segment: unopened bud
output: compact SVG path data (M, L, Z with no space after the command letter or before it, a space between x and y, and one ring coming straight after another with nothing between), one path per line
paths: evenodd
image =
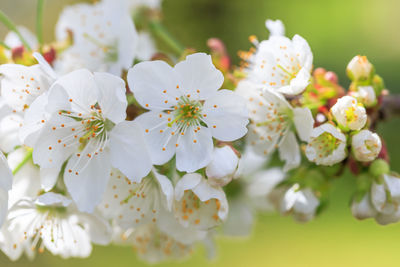
M374 160L378 155L381 151L382 145L381 141L378 135L368 130L363 130L356 134L352 138L352 150L355 157L358 161L367 162Z
M355 92L351 92L351 95L356 98L359 102L363 103L365 107L371 107L377 104L377 100L374 88L371 86L359 86L357 91Z
M359 81L368 80L371 76L373 70L373 66L372 65L365 56L362 56L356 55L350 62L347 67L347 73L350 79L355 81Z
M381 159L377 159L371 164L369 168L369 172L374 176L376 177L380 177L381 175L389 173L390 169L390 167L388 163L385 160Z

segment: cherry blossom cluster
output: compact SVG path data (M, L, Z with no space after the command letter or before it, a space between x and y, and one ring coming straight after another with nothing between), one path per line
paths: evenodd
M375 131L382 100L388 93L373 66L364 56L355 56L346 67L351 84L347 92L339 85L336 73L313 67L313 54L307 41L302 36L286 37L283 23L278 20L265 22L270 34L268 40L258 41L253 35L250 39L254 46L250 51L238 53L243 60L241 66L233 66L223 43L217 39L208 40L209 54L183 48L175 57L169 52L160 52L153 36L163 28L159 26L160 1L103 0L92 4L83 3L65 7L56 24L56 41L46 44L23 26L13 27L0 47L0 179L0 249L12 260L17 260L24 254L30 258L45 250L62 257L89 257L93 244L132 246L141 259L150 262L186 258L199 242L211 250L214 238L219 234L242 236L249 234L257 212L276 210L285 215L290 214L298 221L309 221L322 211L328 201L328 193L330 182L348 167L358 181L351 208L355 217L361 219L374 217L378 223L385 224L400 221L398 186L400 179L390 168L384 143ZM179 51L179 44L171 48ZM133 23L142 20L138 27Z

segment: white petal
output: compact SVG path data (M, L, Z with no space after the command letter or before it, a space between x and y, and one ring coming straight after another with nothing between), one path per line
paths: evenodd
M105 245L109 244L109 243L111 239L111 227L107 221L101 217L95 214L83 214L83 213L79 215L79 221L82 225L89 235L90 239L94 244Z
M164 194L165 195L166 203L165 202L168 211L171 211L172 206L173 202L174 193L174 189L171 182L167 177L156 172L153 172L160 186L161 190Z
M79 160L81 158L74 154L69 160L64 175L64 181L68 190L77 206L80 211L91 213L93 212L95 207L99 204L106 189L109 178L109 174L111 170L110 159L109 153L106 150L97 155L93 155L86 167L84 169L82 165L87 163L83 160ZM81 156L86 158L86 154ZM76 170L80 170L77 175Z
M220 178L231 175L236 171L238 165L239 159L238 157L230 146L225 146L221 148L214 148L213 154L213 158L209 165L207 165L206 169L206 173L208 178Z
M289 132L282 140L282 141L279 147L279 152L280 160L285 161L285 165L283 169L286 172L299 166L301 158L299 145L298 144L295 136L293 132Z
M66 207L70 205L72 202L72 200L71 199L66 197L63 195L52 192L48 192L39 196L35 202L35 204L41 205L44 206L51 206L53 205Z
M209 164L212 158L213 142L210 130L207 128L199 126L200 129L195 131L195 127L189 126L185 132L184 136L181 136L177 142L179 145L176 150L176 166L179 171L193 172L199 169L204 167Z
M86 113L90 112L90 107L98 102L99 96L99 92L96 83L94 79L94 75L86 69L81 69L72 72L61 77L54 83L52 87L61 86L67 93L71 101L72 110L76 112L81 112Z
M94 76L95 81L99 89L99 96L98 103L105 117L116 123L123 121L126 117L126 112L127 102L125 93L126 91L125 86L125 82L120 78L116 76L106 73L95 73Z
M141 127L143 129L144 135L151 157L153 164L158 165L163 164L167 162L172 158L175 153L178 134L175 123L172 127L168 127L168 118L174 118L162 112L150 111L138 116L135 120Z
M165 61L150 61L148 62L142 62L129 69L127 78L130 90L132 91L136 99L142 107L150 109L162 109L169 108L177 103L176 98L181 95L180 87L172 68Z
M40 175L41 185L43 189L43 190L48 191L52 189L55 185L59 176L60 168L41 168L40 171Z
M269 20L266 20L265 24L270 33L270 36L284 36L285 34L285 29L284 25L281 20L273 20L267 19Z
M176 200L180 200L183 197L185 190L190 190L197 186L201 181L202 180L202 176L200 174L196 173L191 173L184 175L178 182L175 186L175 198Z
M27 42L32 49L36 49L38 46L38 41L35 35L30 30L23 26L17 26L18 31L19 31L22 36ZM14 48L25 45L21 42L21 41L19 37L15 32L11 31L5 36L4 43L10 47Z
M295 78L290 81L290 86L281 87L278 91L284 94L292 95L296 95L302 93L306 88L310 82L310 78L311 76L310 72L306 69L302 68Z
M0 152L0 188L1 188L6 191L10 190L12 186L12 173L7 161L5 157L1 151Z
M19 130L21 127L23 122L23 118L20 115L12 113L0 120L0 149L5 152L9 152L13 151L15 147L21 145L20 139L19 138Z
M310 109L306 108L294 108L293 110L294 118L293 118L297 133L301 140L305 142L308 142L314 125L314 120L311 112Z
M223 74L212 64L211 56L203 53L198 53L187 56L185 60L180 62L174 66L174 70L177 74L179 78L180 84L179 86L187 93L197 95L199 99L207 99L211 97L222 86L224 79Z
M110 142L111 164L123 173L131 180L139 182L141 178L145 176L150 172L152 165L151 160L141 127L135 121L125 121L116 125L110 133Z
M232 141L243 137L247 132L246 126L248 123L248 111L246 107L245 99L231 91L227 90L220 90L205 101L202 113L207 115L204 119L213 136L222 141Z

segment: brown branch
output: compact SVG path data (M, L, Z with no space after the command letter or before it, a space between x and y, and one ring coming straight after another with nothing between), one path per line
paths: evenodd
M384 120L388 119L391 117L396 116L400 116L400 94L395 94L397 95L385 95L382 100L381 107L379 111L379 119Z

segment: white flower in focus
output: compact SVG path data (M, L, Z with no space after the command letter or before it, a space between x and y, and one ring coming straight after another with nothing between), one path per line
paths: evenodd
M34 53L35 58L38 60L39 64L27 67L27 66L15 64L4 64L0 66L0 71L1 81L0 79L1 96L14 113L23 112L29 107L36 98L48 90L56 77L54 72L49 65L40 54Z
M94 4L78 4L66 7L61 14L56 26L56 36L58 41L64 41L71 32L73 36L73 45L69 48L61 53L55 63L55 68L58 73L64 74L80 68L86 68L92 71L99 71L108 72L120 76L123 69L128 69L132 65L136 54L137 34L132 20L128 11L122 1L104 1Z
M262 41L258 46L255 54L250 59L250 66L248 70L248 80L257 84L266 86L277 92L289 95L296 95L302 93L306 88L310 82L313 57L312 53L307 41L298 35L295 35L292 40L286 37L277 35L273 35L267 40Z
M182 259L190 255L193 249L191 244L185 244L178 241L173 238L167 234L159 230L155 224L149 224L138 227L132 234L133 247L137 254L139 258L146 261L150 263L157 263L163 261L174 259Z
M354 92L350 92L352 97L354 97L366 107L370 107L375 105L377 102L377 100L374 88L371 86L358 86L357 89L358 90Z
M54 84L47 95L37 99L37 101L46 105L34 105L36 101L31 105L30 112L37 115L32 117L25 116L26 124L31 125L40 125L35 136L32 132L26 139L26 143L33 143L29 139L34 139L33 145L33 161L43 169L60 169L63 163L68 160L64 174L64 181L73 199L81 211L92 212L95 206L101 201L102 195L105 192L112 166L117 168L132 180L139 182L141 178L147 175L151 168L151 162L143 136L141 128L133 121L124 121L126 116L125 112L127 104L125 94L125 83L118 77L105 73L97 73L93 74L84 69L75 71L60 78ZM43 110L50 114L48 119L34 120L40 117Z
M232 179L235 172L238 166L239 158L235 153L232 148L226 145L220 148L214 148L213 157L212 161L207 165L206 170L206 175L211 185L218 186L224 186L229 183Z
M314 218L317 209L320 203L319 200L312 191L310 188L300 189L299 185L295 184L286 191L283 196L280 203L279 209L282 214L287 214L292 213L294 217L297 221L305 222L309 221Z
M350 129L351 130L359 130L365 126L367 120L367 116L366 111L363 105L357 101L354 97L348 96L344 96L337 100L335 104L331 109L332 114L340 126L346 130Z
M382 148L382 144L380 138L377 134L372 132L368 130L363 130L356 134L352 136L352 150L357 161L368 162L374 160L379 154Z
M142 224L153 223L163 219L160 214L161 209L171 211L172 207L174 193L172 184L166 176L159 174L154 170L146 177L142 179L140 183L130 181L127 177L117 170L112 170L111 177L104 198L99 208L106 218L115 220L117 224L124 229L135 228Z
M270 36L284 36L285 34L285 27L281 20L272 20L268 19L265 23L266 27L269 31L270 32Z
M376 221L380 224L384 225L397 222L400 220L400 208L399 210L400 202L400 178L397 176L385 174L383 176L383 183L379 184L374 182L371 188L371 201L374 207L378 213L375 217Z
M246 98L250 116L249 132L246 139L257 154L266 156L272 154L278 147L279 151L280 159L286 161L284 168L285 172L298 166L301 160L299 147L295 133L297 133L301 140L307 142L314 125L314 121L311 112L308 108L294 108L279 94L267 89L258 86L252 83L246 81L240 83L236 92Z
M92 248L91 242L104 245L109 244L110 234L110 228L106 221L95 215L91 215L77 212L71 204L72 201L64 196L53 193L47 193L40 196L35 200L28 198L20 199L10 210L5 224L2 231L4 235L9 237L1 248L5 254L13 260L17 259L25 252L29 258L33 258L35 249L39 246L37 251L43 252L45 248L55 255L59 255L64 258L75 257L87 257L90 255Z
M373 70L373 66L372 65L365 56L356 55L351 61L350 61L347 67L347 73L351 79L356 81L361 80L365 80L369 78L370 77Z
M182 225L186 227L194 227L195 229L204 230L214 227L222 223L227 218L228 212L228 203L224 191L219 187L211 186L207 180L199 174L195 173L190 173L183 176L178 182L175 187L175 203L174 208L175 216Z
M0 153L0 228L2 224L3 224L5 216L7 215L8 207L8 192L12 187L12 179L13 179L11 170L8 165L7 161L1 151Z
M213 66L210 55L199 53L189 56L183 61L172 67L162 61L141 62L128 71L128 80L129 86L139 104L150 111L139 116L136 120L143 128L154 164L159 165L166 163L176 154L176 168L181 171L192 172L204 167L212 161L213 137L222 141L233 141L245 135L247 131L248 115L244 99L233 92L228 90L218 90L222 84L224 79L222 73Z
M317 164L318 165L325 165L330 166L335 164L344 160L347 155L346 142L346 136L342 133L335 127L328 122L313 129L310 140L306 148L305 153L308 160Z
M358 202L354 199L351 206L351 210L354 217L360 220L366 219L369 218L374 217L378 214L376 210L372 204L369 193L367 193L362 199L362 200Z

